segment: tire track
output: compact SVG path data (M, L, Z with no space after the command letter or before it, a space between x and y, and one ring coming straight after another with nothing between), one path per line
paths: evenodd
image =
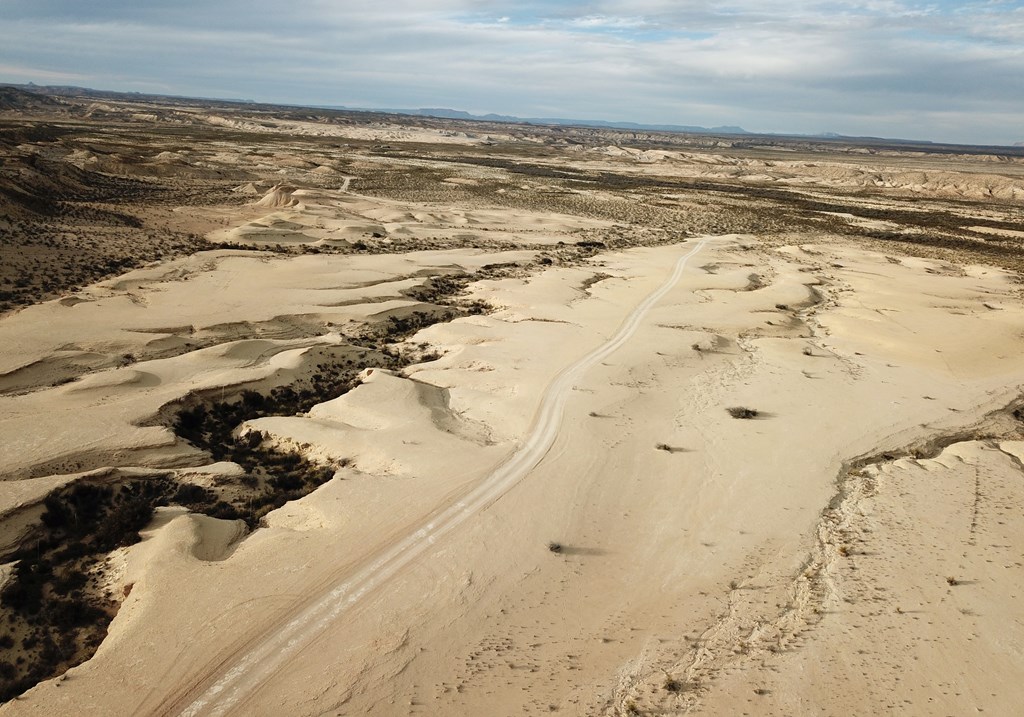
M232 656L218 663L213 674L200 681L177 699L173 697L155 713L162 715L178 714L182 717L218 716L226 714L288 664L335 620L369 593L384 585L446 535L501 497L540 463L557 438L565 405L572 387L589 369L612 354L630 340L651 308L676 285L690 259L704 247L708 239L702 239L685 254L678 259L671 274L661 286L645 298L625 319L612 337L558 374L545 391L531 431L519 448L468 494L445 508L417 530L382 550L372 561L348 576L337 575L338 581L318 598L299 606L289 620L247 644Z

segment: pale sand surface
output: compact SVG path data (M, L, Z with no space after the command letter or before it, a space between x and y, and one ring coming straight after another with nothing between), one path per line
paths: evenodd
M698 708L709 714L944 714L976 711L1001 714L1024 698L1021 619L1020 443L958 442L934 458L871 464L850 483L848 462L971 426L1018 396L1024 379L1024 306L1009 273L811 243L769 251L747 237L711 238L624 345L581 376L570 390L554 443L535 471L425 549L414 562L353 604L231 705L234 714L580 714L673 713ZM581 266L471 284L472 298L488 299L499 311L432 326L412 338L442 350L442 359L395 374L375 369L357 389L302 416L261 419L251 425L316 457L352 458L334 481L269 515L268 524L239 543L236 524L163 510L143 542L109 559L114 581L132 588L95 658L0 709L9 714L176 714L217 680L312 601L483 480L530 433L533 414L558 373L609 338L629 312L664 281L690 243L599 255ZM149 269L85 290L78 305L45 304L8 318L0 328L23 341L3 358L10 370L69 352L89 353L89 341L145 353L156 329L191 324L197 333L216 325L317 314L337 325L381 308L357 302L353 289L381 281L381 300L418 269L502 261L494 253L465 251L416 255L273 258L215 254ZM69 423L77 409L103 418L66 432L48 449L77 457L131 455L173 463L190 459L164 428L132 426L186 390L262 379L287 370L304 350L339 339L329 333L233 343L101 371L76 383L0 397L4 408L5 472L27 471L45 454L17 419L21 410ZM734 420L724 409L745 405L764 412L757 420ZM56 323L48 338L29 331L32 319ZM911 685L892 707L892 684ZM218 714L216 695L195 713ZM665 690L666 676L680 681L681 693Z
M482 264L525 258L524 252L499 254L468 251L422 252L393 256L310 256L279 260L227 252L207 253L136 271L78 292L76 302L54 301L30 307L3 321L0 331L7 348L0 361L6 372L0 383L9 393L0 397L0 427L6 440L0 456L0 473L13 478L79 471L109 465L179 464L193 453L162 426L145 425L163 405L190 392L275 377L281 383L300 366L310 347L340 344L338 328L390 309L419 305L400 292L422 282L411 277L416 273L479 268ZM24 392L67 375L69 367L103 368L72 383ZM234 331L266 337L230 341ZM86 413L90 421L75 420Z
M277 120L256 122L201 112L189 112L197 119L210 125L259 133L286 133L291 135L320 137L328 136L379 141L410 142L428 142L434 144L478 144L488 139L507 138L506 134L498 133L485 135L469 132L422 128L413 128L392 122L377 122L365 127L339 127L311 121Z
M259 216L243 224L210 233L209 240L217 243L274 244L302 243L317 246L343 246L366 240L368 234L385 246L396 240L417 241L456 238L465 243L486 246L524 244L552 244L567 240L572 232L613 226L614 222L542 211L517 211L512 222L507 210L436 205L363 196L347 190L351 178L344 178L339 191L302 189L278 185L268 190L252 207ZM278 209L267 215L266 209Z
M1020 604L1024 597L1020 537L1024 528L1020 496L1022 442L969 441L953 444L933 459L888 462L866 470L839 513L838 534L847 556L833 556L828 565L828 592L821 606L827 615L800 648L788 656L769 652L758 634L735 661L737 669L724 677L702 708L710 714L900 714L1017 714L1021 703L1019 681L1024 634Z
M1024 238L1024 232L1015 230L980 226L972 226L967 227L972 231L1000 236L1015 237Z

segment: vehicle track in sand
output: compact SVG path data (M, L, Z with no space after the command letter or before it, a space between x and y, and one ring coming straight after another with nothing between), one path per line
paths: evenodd
M589 369L612 354L630 340L651 308L676 285L688 263L707 243L704 237L678 260L666 281L636 306L612 337L560 372L546 389L528 435L514 453L465 495L436 513L423 525L408 535L386 546L359 568L330 576L313 595L290 610L260 635L242 644L230 654L207 666L203 675L187 686L173 692L154 710L152 714L197 717L225 715L240 705L321 635L328 625L370 593L389 581L447 534L497 500L533 470L545 456L557 438L566 401L573 386Z

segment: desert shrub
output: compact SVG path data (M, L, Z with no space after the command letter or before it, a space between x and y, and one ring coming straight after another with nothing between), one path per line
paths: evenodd
M181 410L177 415L174 428L175 432L180 436L191 442L196 443L200 442L204 432L205 424L207 417L207 410L205 405L201 404L194 407Z
M316 486L322 485L332 479L335 473L334 469L325 466L321 466L315 468L306 475L306 482L311 485Z
M759 410L745 407L731 407L726 409L730 416L735 419L750 419L757 418L760 414Z
M302 489L304 482L301 476L294 473L283 473L285 474L275 475L269 478L268 482L270 486L280 491L296 491Z
M87 555L91 552L91 548L88 544L81 540L73 539L66 543L64 548L56 552L54 556L57 561L62 562L68 562Z
M70 490L51 493L44 501L44 512L41 519L46 527L63 529L73 534L79 534L88 528L111 498L112 491L110 487L84 483L74 485Z
M172 503L188 507L202 505L211 502L215 496L209 489L195 484L185 483L180 485L178 489L170 499Z
M219 501L205 511L206 515L215 518L227 520L235 520L240 519L241 515L236 507L224 501Z
M264 407L267 398L262 394L258 392L250 390L244 390L241 395L241 400L243 405L248 408L258 410Z
M36 614L42 606L44 588L52 576L52 565L45 559L30 560L26 558L20 560L15 568L11 577L0 592L0 598L4 605L17 611L29 614Z
M683 683L667 674L662 687L667 691L673 693L677 693L683 691Z
M112 509L98 521L94 537L94 543L98 551L106 552L118 547L134 544L141 539L139 533L150 521L156 506L166 503L166 495L169 485L163 481L146 480L133 482L123 486Z
M89 625L104 616L104 612L98 608L80 599L60 599L49 601L46 606L44 616L47 622L62 631Z
M70 569L65 571L62 575L54 579L53 584L54 589L59 593L64 594L68 594L85 586L88 581L88 576L83 572L79 570Z

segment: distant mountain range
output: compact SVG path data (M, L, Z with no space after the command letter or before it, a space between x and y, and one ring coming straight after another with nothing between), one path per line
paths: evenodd
M33 83L21 84L0 82L0 88L14 88L41 95L133 100L182 102L195 101L245 105L262 108L282 107L287 108L332 110L418 116L445 119L502 123L585 127L609 130L665 132L716 135L746 136L749 141L784 139L800 139L826 141L857 142L885 145L914 145L937 149L962 147L977 151L1000 148L992 145L963 145L920 140L845 135L833 132L824 132L815 134L751 132L741 127L733 125L710 127L688 125L654 124L561 118L524 118L515 116L494 114L476 115L465 111L446 108L391 109L385 108L363 108L338 105L315 105L271 104L245 99L199 98L194 97L99 90L73 86L40 86ZM14 108L5 106L15 102L24 103L24 98L17 100L0 92L0 110ZM1024 142L1013 143L1012 148L1024 148Z
M925 145L933 145L933 141L861 136L851 136L833 132L827 132L812 134L751 132L741 127L732 125L711 127L684 125L656 124L561 118L527 118L495 114L475 115L465 111L446 108L397 109L393 108L361 108L336 105L319 105L314 108L347 111L407 115L446 119L542 125L554 125L644 132L653 131L716 135L740 135L749 137L810 139L821 140L860 141L875 143L901 143Z
M450 119L545 125L557 125L643 131L657 131L724 135L746 135L753 134L738 126L723 126L711 127L664 124L644 124L640 123L561 118L525 118L514 116L494 114L476 115L464 111L445 108L396 109L392 108L360 108L341 106L320 106L321 108L354 111L363 111Z

